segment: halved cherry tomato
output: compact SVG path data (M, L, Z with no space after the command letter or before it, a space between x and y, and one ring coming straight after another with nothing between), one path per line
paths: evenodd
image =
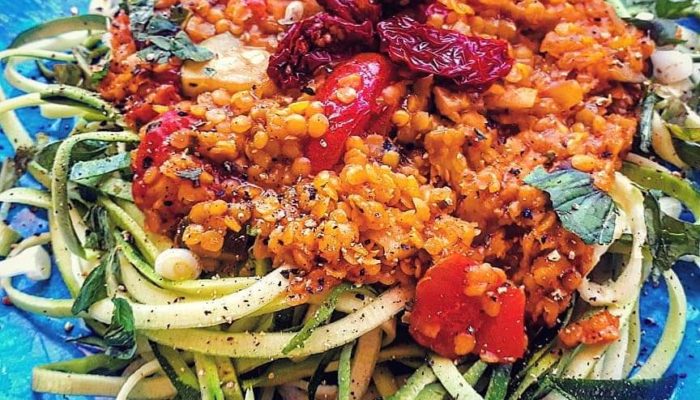
M387 106L378 101L383 89L387 87L391 82L394 70L393 65L385 56L375 53L364 53L355 56L337 67L328 77L317 93L317 99L325 104L325 113L329 120L329 128L326 134L318 139L313 139L308 142L305 153L312 163L312 170L316 172L332 168L341 158L347 138L353 135L361 135L370 130L373 119L381 115ZM340 88L351 88L355 93L355 98L350 100L337 94Z
M203 183L197 178L188 179L184 173L182 178L173 178L161 173L161 166L174 155L184 153L170 145L170 138L175 132L193 127L199 120L184 112L170 111L163 114L147 126L132 163L134 174L132 192L136 205L145 213L147 226L151 231L166 232L172 229L182 217L188 213L193 203L222 197L223 193L221 182L222 174L217 167L195 156L190 157L191 162L188 172L198 174L206 172L215 177L212 182ZM186 200L180 195L183 186L191 188Z
M501 309L495 317L488 316L482 309L482 296L472 296L465 294L465 289L475 282L469 282L469 271L479 267L477 263L465 256L456 254L448 257L431 268L427 272L417 285L415 303L410 315L410 332L416 341L443 356L454 359L472 352L480 355L487 362L511 362L523 355L527 345L527 339L524 328L525 297L523 291L507 283L486 294L496 297Z

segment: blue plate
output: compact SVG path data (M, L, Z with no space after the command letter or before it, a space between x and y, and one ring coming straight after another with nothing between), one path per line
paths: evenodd
M0 400L51 399L61 399L66 397L32 393L31 388L31 373L33 366L82 356L87 351L66 340L84 335L89 332L79 320L64 321L40 317L22 312L11 306L0 305ZM695 355L700 339L700 278L696 265L684 264L675 268L685 287L690 307L688 311L688 326L684 342L669 372L681 378L675 399L692 399L700 397L700 354ZM0 48L5 48L18 33L34 25L57 17L68 16L74 11L86 12L88 2L83 0L13 0L3 1L0 10ZM658 285L650 283L646 285L642 299L642 362L649 354L660 335L667 311L666 290L662 282ZM26 109L19 112L20 117L31 133L41 132L58 137L64 136L71 125L71 120L44 120L39 114L37 109ZM13 209L9 219L11 224L27 236L46 229L45 213L27 208ZM54 272L50 281L37 283L23 279L15 279L15 284L22 290L47 297L62 298L68 297L58 273ZM4 136L0 134L0 159L11 155L12 149ZM13 96L19 94L8 86L4 80L0 79L0 85ZM26 176L22 181L27 186L38 185ZM5 295L0 288L0 297Z

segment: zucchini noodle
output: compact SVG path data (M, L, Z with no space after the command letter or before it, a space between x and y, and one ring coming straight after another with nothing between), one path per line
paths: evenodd
M380 350L382 345L382 331L381 327L373 330L362 336L358 340L357 349L352 361L350 391L350 398L354 400L361 399L369 387L373 372L375 368Z
M209 95L213 105L225 104L220 126L216 113L224 108L205 108L186 89L195 90L198 84L187 84L189 64L221 55L205 46L210 40L192 42L184 28L187 23L162 6L153 9L153 2L119 2L118 0L91 0L89 9L97 15L77 16L47 22L20 34L0 55L7 83L25 93L8 99L0 88L0 126L16 150L30 150L27 164L25 157L16 157L19 175L27 172L47 189L41 190L14 186L14 174L10 184L4 185L6 170L3 168L0 202L5 217L12 203L48 210L49 232L22 240L19 234L3 241L3 255L12 245L7 261L33 246L51 247L58 271L72 298L46 298L23 292L13 286L12 278L0 278L0 286L16 308L53 318L81 318L99 337L84 339L92 344L104 347L104 353L33 368L32 390L69 396L108 396L120 399L285 400L337 397L338 400L361 400L380 397L389 400L441 400L450 397L458 400L504 400L507 394L511 400L522 398L569 399L569 394L554 383L559 379L648 380L664 376L680 348L686 328L687 301L681 281L671 269L663 271L670 302L663 334L648 359L631 378L629 376L637 365L642 332L639 314L640 290L653 268L650 254L660 254L651 228L647 237L645 196L658 190L668 196L663 210L675 209L676 213L685 205L700 221L700 194L691 181L642 156L629 154L622 141L616 150L602 157L605 167L618 167L622 156L628 154L620 171L615 174L611 191L596 189L592 178L599 170L608 179L608 169L579 167L572 156L553 153L552 163L544 165L543 175L570 168L578 175L559 179L551 184L560 190L566 185L584 194L570 198L576 201L569 211L557 206L556 193L536 186L528 188L547 192L550 203L523 211L522 218L540 217L542 210L549 212L543 231L563 228L565 234L579 235L582 243L607 242L612 235L612 243L592 246L591 269L614 266L621 257L625 263L618 278L595 282L592 275L583 276L576 290L562 281L566 297L548 299L545 284L536 282L543 287L544 300L554 300L553 310L532 311L531 299L522 297L521 316L545 319L553 324L536 333L526 324L530 345L518 344L526 355L504 355L500 350L488 354L506 365L487 364L478 357L479 348L491 350L479 336L454 337L455 353L473 340L473 346L460 354L470 353L454 361L425 349L439 351L439 346L425 344L414 331L397 325L409 322L420 326L420 294L416 300L414 289L431 262L439 262L453 250L437 243L443 226L437 222L443 215L474 225L476 240L471 237L454 246L460 256L469 256L466 247L480 253L489 263L493 248L483 245L479 230L484 227L462 215L462 207L477 203L461 202L470 196L470 189L462 185L460 191L434 205L433 189L451 190L461 168L480 175L483 172L461 163L473 165L461 143L455 154L446 150L443 156L449 165L451 157L458 157L444 172L441 166L426 162L431 172L424 174L421 167L415 177L402 171L404 154L396 152L398 166L393 161L393 152L376 171L359 168L356 179L379 185L385 177L378 173L403 173L408 186L406 192L396 189L390 202L377 201L377 208L385 206L394 208L386 213L400 225L395 232L410 228L410 240L417 243L429 238L432 241L404 249L404 244L391 242L393 261L384 254L390 248L373 237L365 242L367 232L354 227L352 245L360 244L362 251L348 251L343 241L323 245L338 252L340 262L359 266L361 276L374 266L381 274L398 267L396 278L352 279L355 271L349 269L346 277L329 272L334 262L310 234L302 249L285 247L296 239L292 230L282 231L283 240L274 248L268 241L274 239L278 228L296 227L279 219L313 216L298 229L322 229L329 231L342 226L324 227L319 221L344 214L347 223L354 222L355 207L364 215L365 211L353 198L364 199L357 185L358 192L344 192L342 186L335 181L351 180L351 170L332 170L320 200L330 200L328 204L312 203L313 211L284 203L281 195L276 201L294 212L285 209L282 217L264 215L267 209L274 210L272 202L259 209L254 196L245 191L246 206L253 206L235 219L230 213L239 209L230 204L225 208L204 203L201 212L187 211L202 192L230 203L229 188L236 186L234 180L219 193L219 167L227 173L230 167L248 168L247 174L261 166L253 156L258 150L262 156L269 140L285 158L295 162L293 170L307 167L306 162L296 166L296 154L314 158L299 147L280 148L285 130L299 121L291 118L304 116L304 134L292 139L305 145L306 136L311 137L313 110L306 97L282 101L292 111L274 116L282 121L279 134L272 132L271 115L261 109L265 122L252 112L239 112L237 100L247 104L244 90L231 91L228 99L219 99L218 92ZM156 190L167 191L170 197L175 178L167 174L158 162L141 162L142 150L132 151L152 129L168 126L167 122L146 126L140 134L129 130L150 118L140 114L164 115L162 121L167 121L165 114L182 117L189 113L203 125L194 124L180 132L182 142L194 140L194 131L207 123L204 131L212 130L212 143L226 143L226 151L246 157L254 163L238 165L240 157L220 152L221 159L207 159L207 152L189 143L180 145L170 139L164 139L165 153L176 148L201 163L181 177L177 168L176 177L191 180L190 194L175 187L179 200L141 198L141 180L158 197ZM660 87L657 81L642 85L643 74L630 80L649 93L642 102L639 135L643 139L642 150L647 151L650 138L653 151L665 161L687 171L694 162L689 150L676 150L680 139L694 141L695 133L684 129L695 129L675 120L672 99L654 93ZM419 135L427 139L415 147L417 153L423 148L427 159L434 156L432 148L458 140L447 134L451 121L460 126L443 108L453 107L454 99L445 100L447 89L426 82L429 95L435 97L435 105L421 104L430 125ZM584 319L604 309L617 319L620 336L610 343L583 340L572 349L563 334L557 334L570 324L572 315ZM20 108L39 107L42 116L51 119L76 118L71 134L63 140L40 148L46 142L41 134L35 141L14 112ZM527 279L537 281L541 277L533 272L525 278L499 263L514 254L507 242L494 267L501 271L475 270L475 280L483 278L478 275L498 272L497 277L524 290L514 290L520 296L531 295L532 286ZM575 213L579 199L586 199L586 211L606 202L603 229L594 225L602 217L597 213L588 233L595 231L597 238L588 238L571 226L581 221L581 212L567 224L563 212ZM516 225L525 232L532 228L533 243L520 242L520 232L512 242L524 249L532 245L533 253L546 249L550 251L547 262L556 260L558 238L534 239L539 227ZM333 276L333 284L346 278L330 292L306 286L308 294L298 295L298 280L320 271ZM140 53L119 47L122 53L132 53L125 63L121 53L109 54L109 46L121 40L117 34L132 35L128 30L141 23L146 31L133 32L133 47ZM574 78L565 78L567 86L552 87L550 108L559 107L561 89L580 88L581 104L590 99ZM22 75L28 61L45 60L64 63L52 70L53 63L37 62L48 83ZM400 125L396 120L404 120L402 112L391 116L391 124L402 142L409 129L418 130L419 118ZM144 80L151 80L163 71L167 79L154 82L166 89L155 96L140 98ZM316 201L322 175L314 173L295 174L295 185L314 181L309 201ZM144 228L159 218L183 218L177 224L162 224L162 230L172 229L160 235ZM145 54L163 60L183 58L167 68L139 69L150 59ZM138 14L130 14L130 24L110 26L110 17L126 7L127 14L140 7ZM185 267L171 259L161 263L165 257L161 252L180 247L174 251L190 256ZM419 333L427 339L436 339L443 326L428 326ZM268 95L254 86L249 93L267 107ZM631 16L625 2L614 0L616 9L626 18ZM509 241L512 221L499 225L505 236L496 240ZM612 125L627 129L631 136L632 123L613 121ZM94 88L109 94L118 101L104 101ZM570 265L577 267L578 251L569 252ZM547 317L555 308L562 318L555 323ZM120 93L98 85L118 83ZM289 186L286 173L271 176ZM144 178L144 171L158 171L152 181ZM379 285L354 286L351 282L381 282ZM330 130L332 122L322 113L324 129ZM287 260L295 260L304 266L298 272ZM484 302L480 307L496 321L508 312L495 317L488 311ZM531 107L540 106L536 102L538 88L527 88L535 93ZM201 239L188 231L196 223ZM386 156L393 136L381 147ZM458 223L448 235L462 234ZM249 252L230 250L241 243ZM328 284L329 278L319 278L319 288ZM115 71L126 66L124 80ZM51 82L79 82L75 87ZM689 95L677 89L672 98ZM313 92L307 98L323 105ZM174 180L157 181L159 173ZM255 151L245 143L251 135ZM168 214L152 214L168 206ZM266 163L276 167L277 155ZM416 222L427 232L408 226ZM190 243L189 238L200 241L200 248ZM463 115L472 117L465 103ZM445 135L428 139L434 131ZM203 69L213 82L210 67ZM268 191L264 183L254 190ZM490 288L486 295L498 301ZM180 100L190 103L187 107L177 105ZM240 117L234 126L227 119ZM210 187L203 177L217 182ZM615 217L615 232L608 223ZM143 203L151 204L153 210L145 210ZM316 218L318 210L329 215ZM202 276L207 279L176 280ZM325 270L309 270L308 264ZM353 260L360 254L364 259L355 263ZM500 167L500 160L493 162L493 168ZM530 182L523 176L516 183ZM421 192L422 201L411 193ZM199 14L185 6L186 13ZM675 86L690 86L691 80ZM597 103L604 111L609 104ZM213 250L209 243L222 244ZM233 146L226 142L235 135ZM487 322L475 329L487 329ZM533 152L541 163L539 150ZM523 333L522 319L517 331ZM489 93L489 96L504 96L506 94ZM279 101L270 97L270 106ZM575 104L566 108L575 113ZM582 124L583 131L589 129L588 123ZM512 126L520 126L515 116ZM504 300L490 308L507 304ZM571 248L584 245L575 241ZM196 106L203 109L202 113L194 111ZM507 211L521 213L516 207ZM225 272L226 278L213 273ZM486 188L496 196L490 184ZM240 237L229 236L234 230ZM483 134L475 132L480 142ZM390 179L394 187L399 181ZM487 111L489 100L483 103ZM286 10L291 15L294 7Z
M92 140L111 142L138 142L140 139L138 135L130 132L91 132L70 137L63 141L57 150L53 167L51 181L52 213L57 225L59 234L62 235L68 249L75 255L85 258L85 252L73 229L69 213L68 186L67 182L68 178L71 155L74 146L83 141Z
M139 368L132 374L126 380L119 391L116 397L116 400L127 400L129 395L139 382L141 382L144 378L153 374L160 370L160 366L157 360L153 360L145 364Z
M688 165L681 159L676 150L674 145L672 136L658 112L654 111L652 122L652 130L651 143L654 150L661 158L681 169L687 169Z
M223 356L234 358L263 358L271 360L286 357L282 351L288 342L294 337L295 333L233 333L210 331L198 329L183 329L179 330L145 330L144 334L152 340L158 343L184 350L194 351L210 355ZM306 341L303 347L297 348L288 353L288 357L298 357L321 353L329 349L336 348L355 340L390 319L404 308L406 302L410 300L412 292L404 287L395 287L385 292L372 302L358 311L332 323L317 328Z
M32 390L39 392L52 393L70 395L84 395L116 397L126 382L127 378L53 371L35 367L32 378ZM130 392L129 398L136 399L170 399L174 397L176 392L169 379L165 376L141 380Z
M286 291L288 281L284 278L285 268L279 268L269 274L253 285L238 292L217 299L204 301L197 301L164 305L145 305L132 303L131 307L133 311L135 327L140 330L175 329L215 326L226 322L230 322L248 315L272 301L279 295ZM96 320L105 323L110 323L114 306L108 298L97 302L90 309L88 314Z
M0 193L0 203L14 203L27 205L45 209L51 208L51 198L49 193L40 190L22 187L15 187Z
M615 183L609 194L623 211L632 234L632 248L626 265L622 273L614 283L600 284L590 281L589 277L584 278L578 290L583 300L594 306L601 306L628 303L638 292L642 277L642 267L643 257L642 248L645 242L647 233L644 215L643 197L640 191L623 175L618 172L615 176Z
M681 345L685 332L687 317L687 302L685 292L677 275L671 269L663 272L669 295L669 308L666 323L661 337L656 347L645 363L631 379L646 379L655 378L663 375L672 363L674 357Z

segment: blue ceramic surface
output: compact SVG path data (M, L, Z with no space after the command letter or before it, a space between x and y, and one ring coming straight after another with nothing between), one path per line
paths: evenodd
M66 321L50 319L27 314L10 306L0 305L0 400L41 399L60 399L64 396L34 394L31 390L31 371L33 366L82 356L86 351L66 340L88 334L80 320L72 320L73 329L66 329ZM689 320L685 340L669 372L681 376L675 399L700 399L700 354L694 355L700 339L700 278L696 265L678 265L677 271L686 289L690 307L688 313ZM87 0L1 0L0 5L0 49L5 48L16 34L34 25L57 17L68 16L73 11L85 12ZM643 330L642 361L647 357L660 335L667 311L666 291L663 283L656 285L649 283L645 287L642 299L642 326ZM58 137L65 135L71 124L70 120L59 121L42 119L35 108L19 111L20 117L31 133L42 132ZM45 213L27 208L13 209L8 221L25 235L31 235L46 229ZM22 290L48 297L60 298L67 297L67 292L61 282L58 273L54 272L50 281L37 283L22 279L15 280L15 284ZM0 134L0 160L11 155L12 149L4 136ZM10 89L0 77L0 85L13 96L19 93ZM29 186L38 186L30 178L24 177L22 183ZM700 24L690 20L687 25L699 30ZM5 295L0 288L0 297Z

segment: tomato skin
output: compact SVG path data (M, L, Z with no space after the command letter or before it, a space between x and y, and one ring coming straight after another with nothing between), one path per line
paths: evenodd
M522 357L527 347L527 338L524 325L524 314L526 298L522 289L511 286L506 286L503 293L498 292L498 297L501 304L501 312L495 317L487 316L477 334L477 350L483 360L494 362L511 362Z
M147 126L132 163L134 174L132 193L135 203L144 213L146 217L146 224L149 230L164 233L172 229L179 219L187 214L192 204L186 203L178 194L182 185L193 187L194 183L185 179L167 177L160 172L161 166L173 156L183 152L169 145L169 139L172 134L180 130L192 128L199 120L183 112L168 111ZM192 155L191 159L195 166L215 176L214 182L206 184L198 184L197 188L201 201L213 199L221 192L220 181L220 174L214 166ZM150 168L156 168L158 178L147 181L146 174Z
M193 127L198 120L188 114L175 111L168 111L160 116L157 121L153 122L150 126L146 128L146 132L139 146L132 166L137 178L142 177L146 170L151 166L160 166L173 154L178 152L167 143L167 139L176 131Z
M311 140L307 143L305 153L312 163L312 169L314 173L332 168L341 158L347 138L351 136L364 134L369 128L374 118L380 116L387 106L377 101L383 90L390 84L394 73L393 65L385 56L375 53L363 53L355 56L337 67L328 77L324 84L318 89L317 99L325 104L325 113L329 121L329 129L323 137ZM355 74L360 75L359 84L355 88L357 95L355 100L346 104L341 101L335 96L336 90L340 88L342 80Z
M506 283L493 292L500 304L500 313L494 317L488 316L482 309L481 296L468 296L465 292L469 271L479 267L478 263L462 255L456 254L448 257L429 269L417 285L415 303L411 312L409 331L417 342L443 356L453 359L466 355L456 352L457 337L466 334L470 335L475 341L472 352L479 354L487 362L511 362L523 355L527 345L527 339L524 328L525 297L522 290Z

